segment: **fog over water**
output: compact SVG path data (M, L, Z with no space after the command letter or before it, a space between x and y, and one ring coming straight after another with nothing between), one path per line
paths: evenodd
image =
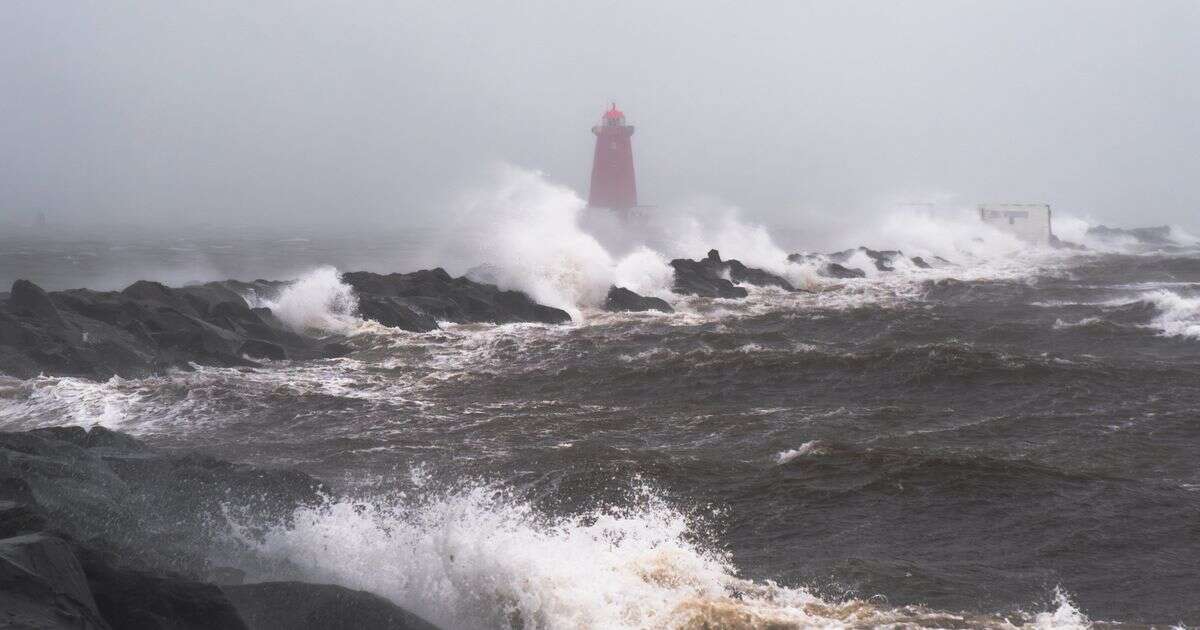
M608 102L616 100L637 127L634 146L642 203L666 206L713 203L739 206L752 221L803 231L812 247L898 202L1045 201L1059 212L1117 225L1169 223L1197 231L1200 125L1200 5L1192 1L1127 2L849 2L709 3L585 3L289 2L57 3L17 0L5 3L0 29L0 227L23 230L42 211L54 233L143 230L171 233L316 229L349 233L446 224L447 209L500 161L539 171L584 195L593 139L588 130Z

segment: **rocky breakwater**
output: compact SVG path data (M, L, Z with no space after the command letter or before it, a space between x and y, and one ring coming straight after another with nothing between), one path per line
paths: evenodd
M341 280L353 288L358 298L360 316L386 325L416 332L435 330L439 321L459 323L485 322L492 323L537 322L555 324L570 321L570 315L563 310L538 304L521 292L501 290L493 284L482 283L463 277L454 278L441 268L410 273L377 274L368 272L353 272L344 274Z
M288 289L291 283L260 280L253 282L223 281L177 288L141 280L121 291L102 292L83 289L47 292L31 282L19 279L6 297L0 293L0 372L26 379L41 373L102 379L113 376L140 377L169 368L186 368L191 364L226 366L255 366L262 360L309 359L342 356L350 351L343 336L318 329L295 329L249 296L270 300ZM523 294L462 278L453 278L440 269L401 274L348 273L342 277L355 291L361 316L390 326L418 332L436 329L438 321L465 322L532 322L559 323L571 320L567 312L535 303Z
M431 624L377 596L336 586L293 581L246 581L244 569L220 563L253 564L253 549L230 534L229 514L241 519L243 535L253 536L254 526L282 522L299 506L318 503L329 490L316 480L296 471L256 469L194 454L181 455L160 453L123 434L96 428L64 427L0 434L0 627L98 629L142 628L205 629L342 628L432 630ZM285 574L287 567L272 566Z
M865 259L877 272L895 272L897 264L904 263L920 269L929 269L939 266L951 266L950 261L939 257L934 257L931 262L920 256L908 257L900 250L875 250L865 247L840 251L829 254L803 253L795 253L788 256L789 261L795 263L806 263L814 265L821 276L840 279L866 278L868 274L864 269L850 265L851 260L856 258Z
M779 288L789 292L794 292L799 290L784 278L760 269L749 267L737 260L722 260L718 251L714 249L709 251L706 258L699 260L677 259L670 262L674 272L674 283L672 290L677 294L695 295L703 297L737 299L746 297L748 293L743 284Z

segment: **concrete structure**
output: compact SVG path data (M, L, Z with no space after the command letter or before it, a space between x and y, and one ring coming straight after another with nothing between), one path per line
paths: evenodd
M627 210L637 206L637 197L631 143L634 127L625 123L625 115L614 105L603 114L600 124L591 128L596 137L594 159L589 190L589 207Z
M1001 230L1012 234L1023 241L1040 246L1048 246L1052 243L1051 211L1048 204L1034 203L1024 203L1020 204L984 204L979 206L980 217L982 221Z

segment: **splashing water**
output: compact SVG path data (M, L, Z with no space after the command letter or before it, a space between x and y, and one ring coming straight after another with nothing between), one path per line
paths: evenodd
M339 273L334 267L318 267L285 287L275 299L261 298L252 301L257 303L251 305L268 307L284 323L297 332L314 331L353 332L363 321L354 315L358 307L357 297L350 286L342 282Z
M260 538L235 525L238 539L268 561L288 561L311 580L332 582L377 593L445 628L587 629L729 628L738 629L870 626L884 624L937 627L947 620L972 627L1084 628L1090 623L1061 592L1056 592L1057 609L1016 619L969 618L913 607L886 609L856 599L829 603L803 589L741 579L726 555L699 544L686 516L643 487L631 508L599 508L581 515L552 517L542 513L503 487L477 485L412 504L338 500L296 510L289 525L276 526Z
M1186 337L1194 339L1200 339L1200 297L1186 297L1175 292L1163 289L1146 293L1140 296L1140 301L1146 301L1154 306L1158 314L1151 322L1151 326L1160 330L1163 335L1173 337Z
M459 244L462 248L480 253L494 269L494 279L500 288L521 290L537 302L566 310L576 319L581 318L581 308L601 305L610 286L618 282L627 282L638 286L627 288L653 294L665 292L670 271L665 261L651 252L638 251L622 262L617 260L594 238L579 226L579 217L587 204L570 189L548 182L540 173L505 165L496 169L491 184L467 196L461 204L463 212L475 223L482 222L485 228L478 242Z

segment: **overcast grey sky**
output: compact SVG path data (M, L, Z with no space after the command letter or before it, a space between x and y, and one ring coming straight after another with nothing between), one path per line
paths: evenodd
M53 218L166 224L274 222L394 225L437 222L444 201L497 159L537 169L585 194L593 141L589 128L612 99L638 128L634 141L642 202L665 204L705 194L742 207L749 217L775 224L798 224L815 215L864 216L884 200L950 195L964 202L1045 200L1064 211L1122 224L1174 223L1200 228L1200 4L1197 0L1110 1L734 2L508 2L255 0L93 1L6 0L0 14L0 219L45 209Z

